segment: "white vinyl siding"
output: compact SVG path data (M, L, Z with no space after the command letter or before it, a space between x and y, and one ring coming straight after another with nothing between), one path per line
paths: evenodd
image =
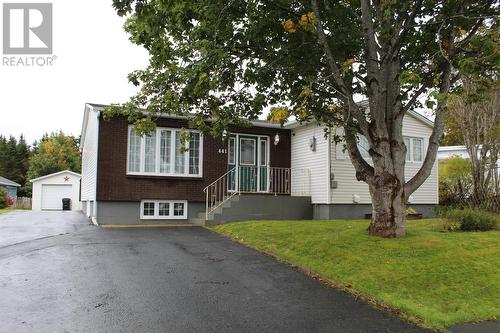
M179 200L142 200L140 207L140 217L142 220L153 219L187 219L187 201Z
M171 176L202 177L202 163L203 158L202 149L202 135L198 132L189 130L190 140L187 147L183 147L181 140L181 130L169 128L157 128L155 132L149 136L139 136L136 134L133 126L129 126L128 143L128 152L127 173L133 175Z
M292 195L300 195L302 191L310 194L313 203L327 203L328 179L328 144L324 137L323 127L319 126L315 123L311 123L296 128L292 130L291 145L292 149L291 154L292 182ZM310 146L312 137L316 137L316 148L314 152ZM308 173L300 172L300 170L308 170ZM308 185L309 189L303 187Z
M336 204L353 204L353 194L360 197L360 203L367 204L372 203L367 184L361 181L356 181L355 171L349 159L347 152L343 152L343 143L336 145L332 145L332 156L331 154L332 171L338 184L337 189L331 189L331 203ZM407 181L416 174L420 168L424 157L429 137L432 133L432 129L410 115L406 115L403 121L403 134L405 138L405 143L410 142L405 169L405 177ZM419 204L438 204L438 198L437 161L432 170L431 174L421 187L412 194L410 203ZM337 129L341 134L343 129Z
M99 113L95 111L91 110L90 111L86 105L87 121L86 125L85 139L81 148L82 154L82 174L83 176L81 180L81 197L82 201L95 200L96 193L97 173L97 163L98 143Z

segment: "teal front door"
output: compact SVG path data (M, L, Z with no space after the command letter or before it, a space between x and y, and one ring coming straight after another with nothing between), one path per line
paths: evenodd
M228 182L227 187L228 191L253 192L268 192L269 166L268 167L269 156L268 137L258 136L253 136L241 134L237 134L229 138L228 145Z
M240 191L245 192L256 192L257 190L258 179L257 158L257 138L251 137L247 137L239 136L239 166L240 164L239 173L239 183Z

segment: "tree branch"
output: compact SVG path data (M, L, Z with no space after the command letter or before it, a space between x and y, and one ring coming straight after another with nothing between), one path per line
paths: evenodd
M429 139L429 143L426 155L423 164L417 173L406 183L404 187L406 199L418 188L423 184L430 174L436 159L438 149L444 130L444 116L446 111L447 103L446 99L440 99L438 102L437 110L432 133ZM441 77L441 81L439 93L446 95L449 93L452 83L452 68L451 61L447 61L443 63L444 68ZM452 42L454 38L454 34L452 32L448 41L448 53L450 60L454 55L454 46Z
M354 129L347 130L349 129L344 128L344 135L346 142L347 150L349 154L352 163L355 169L356 173L356 179L359 181L364 181L368 183L374 176L374 168L366 162L366 161L362 156L359 150L357 143L357 138Z
M376 75L378 68L379 59L378 54L378 50L379 48L375 39L375 33L373 25L373 19L371 13L370 4L370 0L361 0L362 22L363 34L366 41L365 45L367 54L366 60L368 72L368 82L372 81L373 79L377 79Z
M422 4L423 0L418 0L416 4L412 5L413 9L412 11L405 21L404 20L403 26L401 32L397 37L395 41L392 44L390 49L388 53L391 56L398 53L402 44L408 33L412 28L411 26L416 16L420 11Z
M336 84L340 89L341 99L347 104L349 109L354 115L359 124L360 127L364 133L367 133L368 129L365 113L361 111L354 101L352 93L346 84L342 76L339 65L337 63L329 46L324 30L320 11L316 0L311 0L311 5L316 17L317 21L316 27L318 32L318 42L323 48L329 69ZM350 119L345 119L346 123L348 123Z

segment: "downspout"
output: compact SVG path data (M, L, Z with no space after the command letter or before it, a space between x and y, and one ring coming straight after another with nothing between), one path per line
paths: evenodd
M99 161L98 157L99 145L99 132L100 118L101 112L99 111L94 111L94 108L91 106L90 108L92 112L97 112L97 118L96 139L96 149L95 153L96 169L95 173L94 192L94 202L92 215L91 220L92 221L94 225L98 226L99 224L97 218L97 185L98 177Z
M328 131L327 142L327 198L326 202L327 204L331 204L331 176L332 172L331 167L331 149L332 145L331 140L331 129L330 127Z

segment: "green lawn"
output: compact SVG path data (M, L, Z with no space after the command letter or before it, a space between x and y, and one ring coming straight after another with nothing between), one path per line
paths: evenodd
M2 208L4 209L0 209L0 214L1 214L14 210L13 208Z
M279 257L289 263L301 266L329 279L341 287L354 292L360 292L365 298L403 311L403 316L422 325L439 329L457 323L483 320L500 317L500 232L438 232L440 221L436 219L407 222L407 236L401 239L383 239L369 236L366 232L368 221L361 220L311 221L272 221L246 222L215 226L212 229L233 239Z

